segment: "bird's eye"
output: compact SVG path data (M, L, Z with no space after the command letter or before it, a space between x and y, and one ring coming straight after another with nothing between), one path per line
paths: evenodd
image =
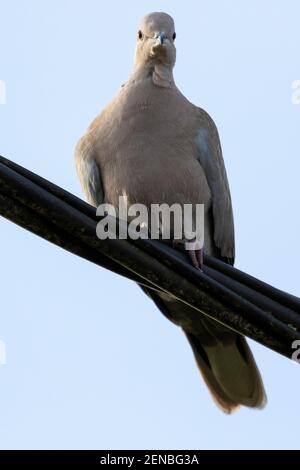
M176 37L176 32L174 32L172 39L173 37L173 41L175 41Z
M138 37L141 41L143 38L143 34L141 30L139 30L138 33Z

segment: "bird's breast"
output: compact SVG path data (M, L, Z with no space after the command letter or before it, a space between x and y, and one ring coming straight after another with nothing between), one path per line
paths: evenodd
M101 166L106 200L117 205L119 196L126 195L130 204L138 203L147 205L160 203L174 204L203 203L208 208L210 204L210 192L204 172L196 157L196 118L188 107L192 105L185 100L180 101L180 97L171 90L150 90L146 87L141 94L137 88L134 99L126 96L119 101L114 118L100 137L101 145Z

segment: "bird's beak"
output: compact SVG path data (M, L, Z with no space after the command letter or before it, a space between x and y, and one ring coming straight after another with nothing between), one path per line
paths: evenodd
M160 45L164 44L164 42L166 38L166 36L164 32L160 32L159 34L158 32L157 38L159 42L159 44L162 44Z
M154 43L152 46L150 54L151 57L154 58L166 54L166 49L164 45L167 38L166 34L163 32L159 32L155 34L153 38L155 42Z

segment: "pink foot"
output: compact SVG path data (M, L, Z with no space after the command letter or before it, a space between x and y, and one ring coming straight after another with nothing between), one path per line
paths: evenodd
M198 269L202 270L203 264L203 247L199 247L199 244L196 240L195 242L191 242L185 243L185 247L188 252L188 254L193 266Z

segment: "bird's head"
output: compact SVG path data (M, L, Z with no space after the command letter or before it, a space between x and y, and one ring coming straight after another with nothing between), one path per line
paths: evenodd
M174 22L171 16L162 12L155 12L147 15L143 18L140 24L137 35L137 42L135 60L135 65L137 66L162 64L172 69L174 66L176 58L176 49L174 43L176 36Z

